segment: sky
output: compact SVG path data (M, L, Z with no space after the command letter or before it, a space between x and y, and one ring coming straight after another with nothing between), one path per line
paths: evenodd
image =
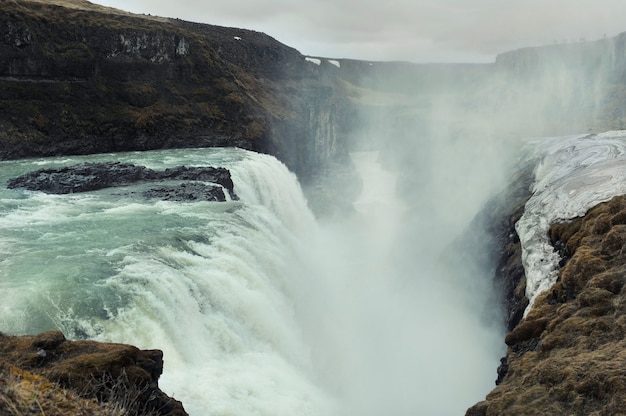
M96 3L132 12L177 18L197 22L262 31L306 55L333 58L348 58L377 61L446 62L493 62L497 54L522 47L547 45L558 43L588 41L614 36L626 30L626 0L335 0L91 0Z

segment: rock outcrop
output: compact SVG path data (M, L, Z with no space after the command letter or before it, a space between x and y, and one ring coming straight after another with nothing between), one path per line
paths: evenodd
M553 287L539 296L527 316L506 335L507 354L499 371L498 385L485 400L466 411L468 416L511 415L553 415L557 414L594 415L620 415L626 408L626 376L623 370L626 361L624 336L626 332L626 278L624 272L626 268L626 197L621 196L590 209L585 216L568 222L553 225L550 230L551 241L563 258L558 279Z
M68 414L77 403L72 403L65 409L58 409L59 400L54 389L58 386L86 399L97 400L119 410L118 413L105 413L97 412L98 407L88 403L82 405L84 413L98 415L105 414L154 414L174 416L183 416L187 414L180 403L164 394L158 387L158 380L163 370L163 353L158 350L140 350L130 345L98 343L91 341L68 341L59 331L51 331L34 336L10 336L0 333L0 374L4 376L11 373L20 380L33 380L30 400L37 411L45 414L44 407L48 407L46 395L52 396L57 411L62 412L48 414ZM11 400L0 400L0 409L11 406ZM9 413L13 409L7 408L8 414L23 414L21 413ZM46 393L38 399L38 392ZM2 377L4 384L8 378ZM4 389L0 389L0 394L4 393Z
M177 184L176 186L160 186L143 192L143 197L183 201L203 200L208 201L225 201L224 189L228 192L229 198L234 200L238 199L234 191L234 185L228 170L224 168L204 167L189 167L181 166L160 171L156 171L142 166L137 166L129 163L111 162L87 163L55 169L43 169L30 172L9 180L7 186L12 189L19 188L56 194L63 194L85 192L140 183L156 183L168 180L181 181L195 181Z

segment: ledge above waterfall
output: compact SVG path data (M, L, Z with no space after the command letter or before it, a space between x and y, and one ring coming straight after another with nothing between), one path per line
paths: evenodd
M189 167L181 166L160 171L154 170L128 163L112 162L101 163L86 163L54 169L41 169L18 176L8 181L8 188L22 188L30 190L56 194L64 194L90 191L139 183L160 183L173 180L186 182L155 187L142 191L143 197L182 201L204 200L209 201L226 201L225 189L230 199L238 199L233 190L234 186L229 172L226 168L203 167Z

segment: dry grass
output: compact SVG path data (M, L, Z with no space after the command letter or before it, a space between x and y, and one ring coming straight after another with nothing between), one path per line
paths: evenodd
M81 397L75 392L61 388L51 383L46 379L15 367L9 364L2 364L0 368L0 414L10 416L39 415L55 416L66 415L97 416L121 416L127 414L123 410L114 406L99 403L95 400Z
M26 3L38 3L48 5L55 5L76 10L93 11L124 16L130 16L142 18L155 21L165 22L170 19L162 17L140 14L135 14L118 9L95 4L85 0L22 0L18 1L14 0L9 0L16 4L24 4L26 8Z
M151 416L159 416L158 410L151 409L146 405L145 396L148 392L147 388L139 388L131 384L125 374L115 379L106 375L98 380L94 379L88 391L78 393L72 390L62 388L43 377L18 368L8 363L2 363L0 367L0 414L10 416L42 415L47 416L79 415L84 416L126 416L130 415ZM107 401L99 401L94 397L105 397Z

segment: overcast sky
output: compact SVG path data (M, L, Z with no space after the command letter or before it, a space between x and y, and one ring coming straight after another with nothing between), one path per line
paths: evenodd
M593 40L626 32L626 0L337 0L92 0L92 2L133 12L179 18L192 21L261 31L298 50L303 54L337 58L353 58L367 60L405 60L415 62L492 62L497 54L521 47L585 40Z

